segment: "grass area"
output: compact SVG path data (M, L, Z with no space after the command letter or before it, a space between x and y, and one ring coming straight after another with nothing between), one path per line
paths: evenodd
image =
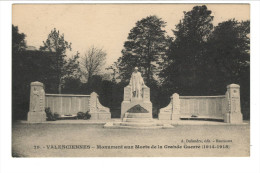
M117 156L120 157L142 157L165 156L169 157L180 156L186 156L190 157L197 156L214 156L218 157L225 156L249 156L250 136L250 125L220 126L217 125L211 126L206 125L202 126L197 125L177 126L172 129L153 129L149 130L127 129L104 129L102 125L76 124L28 124L16 123L13 124L12 137L12 151L13 157L109 157ZM58 147L58 145L85 145L91 147L88 149L53 149ZM97 145L106 146L121 146L124 148L110 149L98 149ZM210 148L204 149L203 146L213 146L218 147L229 145L229 148ZM185 146L200 146L200 148L184 148ZM136 147L136 145L142 146L142 149ZM182 148L176 148L179 144ZM216 142L217 139L223 142ZM230 140L225 142L222 140ZM152 148L153 145L157 148Z

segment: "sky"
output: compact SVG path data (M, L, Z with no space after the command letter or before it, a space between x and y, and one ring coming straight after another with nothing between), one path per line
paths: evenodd
M196 5L204 5L202 4L53 4L49 5L45 4L14 4L12 12L12 23L19 28L19 32L25 33L27 45L39 48L47 38L52 29L55 28L65 35L65 40L72 43L72 51L67 53L69 57L78 51L82 57L92 45L93 46L106 50L107 56L105 67L109 66L121 56L121 51L130 31L135 25L137 21L150 15L156 15L167 23L165 30L169 36L173 36L172 29L175 29L175 27L184 16L183 11L190 11ZM223 21L234 18L239 21L250 19L250 6L247 4L206 4L209 10L211 10L214 17L213 24L216 25Z

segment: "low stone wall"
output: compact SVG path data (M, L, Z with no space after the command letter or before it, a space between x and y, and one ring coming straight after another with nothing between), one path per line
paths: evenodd
M91 95L81 95L63 94L46 94L45 97L45 106L50 108L52 112L55 112L61 115L75 115L79 112L86 112L90 110L89 106L90 96Z
M227 103L226 100L225 95L220 95L222 96L181 96L179 97L180 101L180 112L181 118L188 118L192 116L194 117L196 116L201 118L205 117L206 118L220 119L224 119L224 115L226 112L226 107Z
M240 86L236 84L232 84L227 86L227 90L225 95L215 96L180 96L176 93L173 94L171 98L170 104L164 108L160 109L160 112L158 116L159 120L167 120L178 121L182 118L196 118L217 119L224 120L224 122L229 123L242 123L243 121L241 110L240 101Z
M32 122L41 122L46 121L46 116L44 108L49 107L53 113L57 113L61 115L75 115L79 112L85 112L89 111L91 115L91 119L111 119L110 109L101 105L98 99L97 93L93 92L89 95L84 95L62 94L45 94L44 88L42 83L38 82L32 82L31 85L30 104L30 108L28 114L27 121Z

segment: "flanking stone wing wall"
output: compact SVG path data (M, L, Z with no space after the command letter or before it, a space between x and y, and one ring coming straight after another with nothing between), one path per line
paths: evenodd
M191 116L201 118L205 118L220 119L224 120L224 114L226 113L226 109L225 107L226 103L226 99L225 95L220 95L222 96L180 96L180 117L183 118L190 118Z
M90 105L89 103L90 109L91 119L96 119L94 120L100 119L104 120L105 119L111 119L111 115L110 110L109 108L103 106L99 101L97 93L93 92L92 92L90 96Z
M78 112L85 112L89 111L91 115L91 119L111 119L110 109L101 105L98 99L97 93L93 92L89 95L84 95L62 94L45 94L44 87L43 83L39 82L32 82L31 84L30 103L27 121L30 122L38 123L46 121L46 114L44 109L49 106L53 113L57 113L61 115L72 115L76 116Z
M90 95L82 95L64 94L47 94L45 95L46 99L46 107L50 107L50 108L53 113L55 112L61 115L75 115L79 112L86 112L90 110L89 105Z
M240 97L240 86L236 84L231 84L227 86L227 90L225 95L215 96L180 96L176 93L173 94L169 105L161 109L158 116L159 120L167 120L178 121L182 118L196 118L217 119L224 120L224 122L229 123L235 124L239 123L243 123L243 117L241 112Z

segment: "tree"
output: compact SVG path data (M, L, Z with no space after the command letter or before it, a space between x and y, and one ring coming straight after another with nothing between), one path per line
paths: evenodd
M25 109L28 104L29 97L25 94L29 94L30 93L25 91L27 91L29 87L27 87L24 83L24 78L23 73L21 73L24 68L23 61L22 53L23 51L26 47L26 43L25 39L26 35L23 33L19 33L19 31L18 26L16 26L12 25L12 111L12 116L13 120L23 118L22 116L27 114L25 113L27 113Z
M103 49L92 46L87 52L83 58L82 62L81 60L81 65L85 68L88 81L89 82L93 76L93 75L97 75L100 71L102 67L105 63L106 57L106 53Z
M66 49L71 50L71 43L67 42L64 38L64 34L60 34L59 30L55 30L57 29L55 27L48 36L47 40L44 43L43 41L43 46L40 47L40 50L54 52L56 56L55 55L55 60L52 68L56 70L56 75L55 75L57 82L57 84L58 92L61 93L62 85L64 77L67 73L68 69L66 65L69 62L65 59L66 55Z
M128 36L128 40L124 44L124 48L122 51L122 56L118 60L119 70L123 80L127 80L130 79L131 74L133 70L136 66L140 68L144 73L144 79L148 86L160 69L160 63L162 63L166 56L166 53L168 46L169 39L166 37L164 28L166 24L162 19L155 16L149 16L144 18L137 22L135 27L131 29L131 30Z
M233 19L219 23L215 28L209 40L208 45L208 54L214 64L210 67L215 74L215 75L219 75L219 79L226 84L234 82L240 82L241 74L245 72L249 68L250 56L249 52L250 50L250 42L249 38L250 30L250 21L245 21L239 22L234 19Z
M65 64L63 68L65 69L63 73L62 80L62 86L63 92L70 93L78 93L78 91L77 91L80 87L81 83L82 71L80 70L80 66L79 62L80 56L79 52L75 52L77 53L71 57L73 58L68 59L66 64Z
M67 60L66 61L66 65L65 63L63 68L65 69L63 73L62 79L70 78L71 79L80 79L82 74L80 73L82 73L79 66L80 66L79 61L80 56L79 52L76 52L76 54L72 56L73 57Z
M18 51L24 50L27 46L26 45L25 37L27 36L23 33L19 33L19 31L18 26L16 26L12 25L12 49L13 53L17 52Z
M201 6L195 6L192 10L188 12L184 12L184 18L176 26L176 30L173 31L175 38L170 47L168 54L168 58L164 66L164 70L160 73L160 77L164 78L164 84L165 88L169 89L169 92L179 92L187 94L200 94L201 89L201 85L204 81L203 77L204 73L204 62L207 61L207 57L205 56L207 41L213 28L212 19L213 21L213 16L211 16L211 11L207 9L205 5Z
M112 77L112 82L116 82L117 80L115 79L119 79L119 68L118 61L115 62L110 66L107 68L105 69L109 71L110 70L112 70L112 75L111 73Z
M222 88L225 88L227 84L235 83L239 84L241 88L241 103L243 114L245 119L249 119L250 115L250 37L249 39L250 31L250 21L245 21L239 22L234 19L230 19L230 20L219 23L215 28L208 42L208 50L207 55L209 58L208 66L206 66L208 72L207 75L208 81L210 85L217 93L221 93Z

